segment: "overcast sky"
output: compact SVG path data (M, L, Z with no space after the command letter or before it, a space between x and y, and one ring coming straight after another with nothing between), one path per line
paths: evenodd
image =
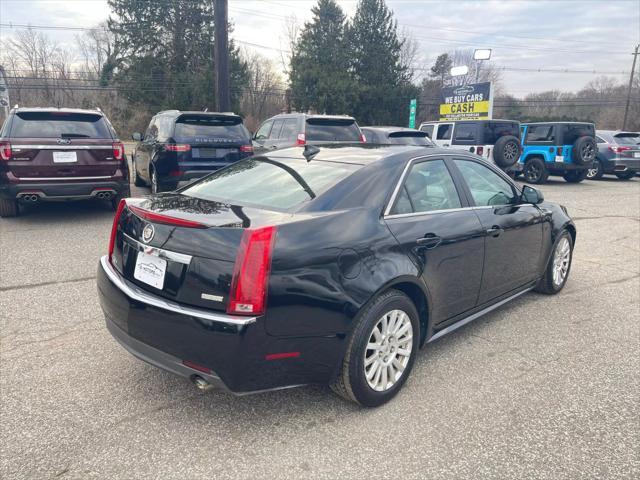
M425 0L386 0L397 19L400 31L414 38L419 48L419 67L427 69L438 54L458 48L493 48L493 55L490 61L494 64L513 69L562 69L604 72L622 82L627 82L631 66L633 46L640 41L640 0L465 0L447 1ZM233 38L244 48L253 49L274 60L281 67L282 49L287 49L286 22L293 15L301 25L311 17L310 10L316 0L229 0L229 17L234 26ZM106 0L0 0L0 23L29 24L36 26L58 26L91 27L106 19L110 12ZM553 89L577 90L599 75L592 73L560 73L505 70L502 74L502 82L506 91L519 97L531 92ZM80 32L43 30L50 37L71 50L75 47L74 36ZM340 0L340 4L348 16L353 16L358 0ZM15 29L0 27L0 36L5 37L13 34Z

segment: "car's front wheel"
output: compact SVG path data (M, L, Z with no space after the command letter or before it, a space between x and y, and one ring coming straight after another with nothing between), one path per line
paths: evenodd
M569 232L565 230L559 235L554 247L553 252L543 276L538 283L535 290L541 293L550 294L557 294L565 285L569 275L572 260L573 246L573 240Z
M597 160L593 163L592 167L587 170L587 173L586 178L590 180L598 180L602 178L604 174L604 171L602 163L598 160Z
M350 339L340 372L332 388L338 395L367 407L373 407L381 405L392 399L403 386L412 368L418 349L420 334L420 325L416 308L410 299L400 291L391 290L382 294L369 304L359 315Z

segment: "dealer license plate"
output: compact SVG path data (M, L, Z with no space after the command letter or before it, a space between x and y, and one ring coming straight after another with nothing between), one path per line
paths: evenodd
M69 152L65 152L55 151L53 153L53 163L73 163L77 162L77 153L73 151Z
M150 255L143 252L138 252L134 272L134 278L155 288L162 290L166 271L167 261L154 255Z

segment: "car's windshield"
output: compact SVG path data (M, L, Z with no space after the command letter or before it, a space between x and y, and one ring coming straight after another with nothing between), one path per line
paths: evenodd
M102 115L89 113L77 113L61 111L51 112L20 112L15 115L11 123L10 137L27 138L31 137L40 138L112 138L109 128Z
M334 141L349 142L356 142L360 141L360 131L354 119L337 119L311 118L306 120L306 131L305 133L307 141L325 141L330 142Z
M312 199L349 175L359 167L357 165L290 159L282 159L274 160L264 158L244 160L211 175L180 192L185 195L202 199L218 201L230 204L251 205L268 209L288 210L304 202Z
M241 117L233 116L191 115L183 115L176 120L175 130L173 137L177 142L190 143L217 141L236 141L248 139L250 136L248 130L243 126Z

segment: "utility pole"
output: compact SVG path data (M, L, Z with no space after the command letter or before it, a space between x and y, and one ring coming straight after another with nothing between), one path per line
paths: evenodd
M8 116L10 107L10 103L8 85L4 68L0 64L0 106L4 112L4 121ZM2 123L0 121L0 126Z
M632 55L634 56L631 70L629 83L626 103L624 116L622 129L626 130L628 114L631 96L634 75L635 71L636 61L638 54L639 54L640 44L636 45L634 53Z
M228 0L214 0L215 59L216 83L217 110L221 112L230 111L229 72L228 25Z

